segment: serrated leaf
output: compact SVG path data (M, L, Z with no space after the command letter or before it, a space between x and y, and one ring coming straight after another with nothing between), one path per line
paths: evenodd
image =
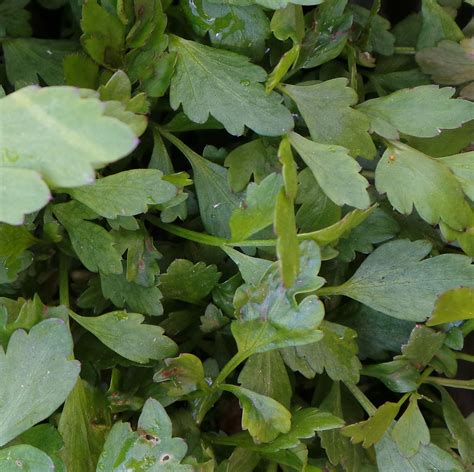
M254 183L250 183L247 188L246 196L240 207L233 210L229 223L233 240L238 241L243 241L259 231L269 226L273 221L276 202L276 197L282 186L283 182L280 175L273 173L264 178L259 184Z
M161 204L176 196L176 187L168 182L163 180L161 171L153 169L133 169L102 178L89 185L76 188L68 191L73 198L86 205L98 214L107 218L115 218L119 216L131 216L148 211L148 205Z
M450 158L444 160L434 159L408 146L398 142L392 142L380 160L376 170L376 188L381 193L386 193L391 204L400 212L404 214L410 214L415 207L420 216L430 224L438 224L441 220L456 230L462 230L470 225L471 215L471 209L464 197L462 184L453 173L447 164ZM451 164L455 166L455 161Z
M439 297L436 301L431 317L426 324L430 326L462 320L473 319L474 317L474 289L467 287L460 287L460 288L449 290L439 296Z
M375 155L375 147L368 132L370 124L370 120L353 107L358 101L357 93L351 88L347 86L348 80L344 78L337 78L317 84L297 86L286 84L285 89L288 94L296 103L306 123L313 141L323 144L334 144L347 147L353 157L362 156L371 160Z
M401 347L403 357L409 360L418 370L428 364L441 348L443 346L446 336L443 332L438 332L432 329L422 325L417 325L413 330L407 343Z
M72 353L72 340L68 329L62 320L56 319L49 319L41 322L33 327L28 334L22 330L15 331L10 339L6 354L0 346L0 376L3 380L3 386L0 392L0 446L5 444L35 424L51 415L65 400L78 378L80 367L78 362L70 360Z
M408 407L396 423L391 433L392 438L396 443L401 454L406 457L410 457L417 453L420 448L420 445L427 446L430 442L430 433L419 407L416 396L411 395Z
M251 356L247 361L238 378L238 382L245 388L274 399L289 409L292 394L292 390L289 377L279 351L269 351L271 352L258 353Z
M340 146L321 144L314 142L295 133L289 135L290 142L304 161L312 171L315 178L322 189L331 200L338 205L348 204L357 208L363 209L367 208L370 204L369 196L366 190L368 183L364 177L359 174L360 167L358 163L348 155L348 150Z
M466 100L458 99L451 99L456 89L447 87L441 88L434 85L424 85L417 87L400 90L386 96L369 100L359 105L357 109L369 116L371 122L370 126L372 131L388 139L399 139L399 133L421 137L433 137L440 133L442 129L449 129L458 128L464 123L474 119L474 104Z
M17 89L21 88L28 85L39 84L41 79L48 85L64 85L63 62L65 56L78 50L78 44L72 41L66 40L51 40L32 38L13 38L2 41L2 45L5 57L5 61L7 77L10 83Z
M204 262L194 264L190 261L185 259L175 259L168 268L167 272L160 277L160 288L165 298L177 299L191 303L198 303L209 294L216 285L221 275L217 270L215 265L206 266Z
M132 468L132 470L137 466L141 468L145 467L151 472L171 471L182 472L192 472L194 469L192 465L184 465L180 463L186 454L187 446L183 438L172 438L172 424L165 410L158 401L149 398L145 403L138 422L138 432L133 432L129 423L116 422L108 436L96 470L118 472Z
M291 427L291 414L283 405L271 398L254 392L245 388L225 384L220 386L220 389L227 391L237 396L243 409L242 422L243 429L247 429L257 443L262 442L271 442L277 437L279 433L285 433L289 431Z
M355 331L351 329L341 325L327 321L323 321L320 327L323 334L322 339L318 342L286 349L282 350L283 359L292 370L298 371L308 378L314 378L316 374L320 374L325 370L331 379L336 381L341 380L356 384L359 380L359 373L361 366L357 356L357 344L355 339L357 335Z
M111 349L119 354L123 357L142 364L147 363L151 360L160 360L175 354L177 347L173 341L167 337L163 335L164 330L158 326L146 324L142 324L144 320L144 316L136 313L129 313L121 311L112 312L96 317L83 317L71 311L69 313L72 318L84 328L93 334L102 342Z
M387 402L380 406L370 418L364 421L344 427L342 430L343 435L351 437L351 442L356 443L362 442L363 447L367 448L379 442L394 420L398 413L400 407L399 403Z
M417 241L397 240L383 245L376 249L360 266L351 279L336 289L337 293L347 296L367 305L376 310L396 318L415 321L424 321L433 310L437 298L445 291L463 286L473 286L474 276L474 268L469 257L455 254L445 254L423 260L429 253L432 245L425 241Z
M300 293L314 291L323 284L323 279L317 276L320 264L320 255L318 247L312 242L303 242L300 247L300 271L293 286L285 290L279 271L278 263L274 263L257 285L244 285L238 289L234 298L237 320L232 323L231 329L240 351L248 354L267 351L278 348L305 344L321 339L322 333L317 329L324 314L324 309L320 300L315 295L307 296L299 305L295 299L295 294Z
M16 472L23 469L27 470L30 472L54 472L56 469L55 465L50 457L46 453L35 447L27 445L16 445L0 450L0 467L3 472Z
M284 134L294 126L290 113L280 102L280 97L276 94L266 95L263 86L258 83L266 79L266 72L259 67L249 63L247 58L231 52L214 49L172 35L170 48L178 54L176 70L171 83L170 102L173 109L177 109L181 103L184 111L192 121L203 123L208 119L209 114L221 122L229 133L237 136L243 134L245 125L261 135L276 136Z

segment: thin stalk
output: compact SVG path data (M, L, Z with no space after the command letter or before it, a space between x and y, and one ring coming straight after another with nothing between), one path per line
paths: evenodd
M449 387L465 389L470 390L474 390L474 379L469 380L465 380L451 379L439 377L430 377L430 376L426 378L426 383L429 383Z
M457 359L465 361L474 363L474 355L472 355L460 352L456 352L455 355Z
M322 296L327 296L340 295L341 293L341 287L343 286L336 286L332 287L324 287L317 290L316 289L316 294L321 297Z
M69 257L62 253L59 253L59 300L60 304L69 307Z
M474 332L474 319L469 319L471 320L466 321L461 327L464 337L467 337L473 330Z
M344 382L345 385L369 416L373 416L377 409L363 392L354 384L348 383L349 382Z

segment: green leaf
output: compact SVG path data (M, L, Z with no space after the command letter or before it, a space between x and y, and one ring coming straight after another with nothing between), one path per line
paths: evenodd
M29 38L15 38L6 40L2 43L5 59L7 77L10 83L14 85L16 89L29 85L37 84L42 80L49 85L64 85L63 66L63 61L65 56L76 51L78 47L77 43L66 40L49 40Z
M78 203L73 202L63 204L55 205L53 211L58 220L66 229L69 235L73 247L77 255L86 268L92 272L96 272L100 271L105 274L117 274L122 272L121 256L115 247L115 243L112 235L100 226L85 220L84 217L93 216L83 212L90 212L90 210Z
M351 437L351 442L356 443L362 442L363 447L367 448L379 442L392 423L399 412L400 406L398 403L386 402L367 420L347 426L342 429L342 434Z
M459 99L451 99L456 89L447 87L441 88L434 85L424 85L408 89L403 89L386 96L366 101L356 108L370 117L372 131L388 139L399 139L399 132L407 135L423 137L433 137L440 133L442 129L451 129L460 127L464 123L474 119L474 104L468 101Z
M81 37L81 42L84 48L94 61L102 65L114 67L118 67L121 63L123 54L125 29L119 19L97 3L96 0L89 0L83 4L81 23L81 27L83 34Z
M258 184L254 183L250 183L247 188L246 197L239 208L233 210L229 223L233 240L238 241L243 241L259 231L269 226L273 221L276 202L276 197L282 186L283 182L280 175L273 173L266 177Z
M348 80L344 78L338 78L317 84L297 86L287 84L284 89L297 105L306 123L313 141L322 144L334 144L347 147L353 157L362 156L371 160L375 155L375 147L368 132L370 125L370 120L359 111L352 108L358 101L357 93L351 87L347 86Z
M397 444L391 439L388 433L375 445L377 464L380 470L387 472L405 472L408 470L415 472L425 472L428 470L434 470L456 472L462 472L464 468L451 454L441 449L437 446L431 443L426 446L421 446L419 451L413 456L409 458L404 457L398 450Z
M325 312L322 303L315 295L307 296L299 305L295 299L295 294L314 291L323 284L323 279L317 276L320 264L320 255L319 250L315 243L305 242L300 245L300 271L293 286L289 289L285 289L279 273L278 263L274 263L257 285L244 285L237 290L234 300L237 320L232 323L231 329L240 351L250 354L258 352L264 352L283 347L306 344L321 339L322 333L317 329Z
M402 348L403 357L409 360L418 370L428 364L441 348L443 346L446 336L443 332L438 332L432 329L422 325L417 325L413 330L407 343Z
M0 224L0 257L5 257L7 262L14 262L15 258L17 257L37 241L35 237L27 230L25 226L13 226L5 224Z
M422 26L418 37L417 46L417 50L435 46L442 40L450 40L458 42L464 38L462 31L457 25L454 18L449 15L436 0L422 0Z
M278 9L286 7L290 3L296 4L307 5L316 5L321 3L325 0L226 0L226 3L234 5L239 5L243 6L250 5L255 3L260 5L266 8L273 9ZM220 3L221 0L210 0L216 3Z
M145 403L138 422L138 429L141 433L132 431L129 423L116 422L108 436L97 466L97 470L117 472L138 467L143 470L163 471L190 472L194 470L193 466L180 464L186 454L187 446L182 438L172 438L172 424L165 410L158 401L149 398Z
M142 324L145 316L135 313L128 313L121 311L112 312L96 317L88 317L80 316L73 312L69 311L70 316L84 328L93 334L108 347L124 357L138 363L148 363L150 359L159 360L173 355L176 351L177 347L172 340L163 335L164 330L158 326L146 324Z
M303 10L301 6L296 6L292 4L288 4L287 7L276 10L272 17L270 27L275 37L281 41L284 41L291 38L294 43L300 43L304 37L305 30Z
M430 224L438 224L441 220L456 230L462 230L470 225L471 215L471 209L464 197L462 181L458 179L447 164L456 165L457 155L441 160L432 158L408 146L398 142L392 142L380 160L376 170L376 188L381 193L387 193L388 199L395 209L404 214L410 214L414 206L421 217Z
M239 206L240 201L237 195L233 193L229 186L227 171L224 167L209 161L205 159L193 151L181 141L172 135L166 132L162 132L163 136L170 140L185 156L193 166L194 178L201 217L205 228L208 233L218 236L228 238L230 237L229 220L233 210Z
M258 83L266 79L265 71L259 67L249 63L247 58L231 52L214 49L172 35L170 48L178 53L178 60L170 91L170 104L175 111L182 103L184 112L193 122L204 123L210 114L224 125L229 134L242 135L246 126L263 136L278 136L284 134L294 126L290 112L280 104L280 97L276 94L266 95L263 86Z
M239 400L243 410L242 419L242 428L248 430L256 442L271 442L281 433L287 433L291 428L291 414L283 405L271 398L254 392L245 388L224 384L219 388L234 394Z
M459 85L474 80L474 74L473 70L474 60L472 57L473 44L474 40L472 38L463 40L459 43L447 40L439 42L438 46L431 48L427 48L417 52L416 56L416 60L423 72L431 76L434 82L445 85Z
M249 284L257 285L265 273L273 263L267 260L249 256L230 247L226 246L222 248L238 267L244 281Z
M466 464L474 463L474 434L469 425L456 404L445 388L438 388L441 394L441 401L444 417L449 430L454 439L457 443L457 448L463 460Z
M68 469L77 472L89 472L94 471L108 431L110 427L110 413L105 400L105 396L98 390L93 388L84 381L79 379L74 388L67 399L60 417L58 428L64 441L64 448L60 454Z
M98 87L99 73L99 66L88 56L82 53L73 53L64 57L63 62L63 70L65 82L66 85L82 88L96 89Z
M369 196L366 190L368 183L365 178L359 174L360 167L358 163L348 155L348 150L340 146L321 144L314 142L295 133L289 135L290 142L304 161L312 171L315 178L322 189L331 200L338 205L348 204L357 208L364 209L368 207L370 203Z
M459 181L464 192L470 199L474 201L474 152L464 152L464 153L441 158L439 161L446 165L449 168Z
M50 457L39 449L28 445L17 445L0 450L0 467L3 472L16 472L20 470L27 470L30 472L47 472L55 470L55 465Z
M80 367L78 362L70 360L72 353L72 340L68 329L62 320L56 319L44 320L32 328L28 334L22 330L15 331L11 337L6 354L0 346L0 376L3 380L3 387L0 393L0 446L5 444L35 424L51 415L64 401L78 378Z
M165 389L166 395L173 397L179 397L186 395L199 389L206 389L207 385L205 382L205 375L203 366L199 358L191 354L183 353L176 358L166 359L165 362L166 367L160 370L154 375L153 380L161 384Z
M410 392L416 390L418 387L420 376L418 369L408 361L403 358L389 362L367 366L363 368L363 374L368 376L375 377L385 384L388 388L394 392L403 393Z
M455 254L445 254L423 260L431 250L431 245L425 241L417 241L397 240L383 245L376 249L360 266L351 279L336 289L336 292L354 299L388 315L396 318L415 321L424 321L433 310L437 297L447 290L463 286L472 286L474 278L474 268L471 264L469 257Z
M29 23L31 13L24 8L29 2L29 0L4 0L0 6L0 33L2 37L6 35L14 37L30 36L32 33L32 29Z
M133 150L137 143L136 139L130 128L117 120L103 115L103 107L99 100L89 95L83 99L75 87L49 87L41 89L36 87L26 87L0 99L0 127L3 133L3 137L0 147L0 167L11 169L29 169L41 175L51 188L79 186L94 181L94 168L100 167L123 157ZM53 154L51 148L56 149Z
M314 378L316 374L321 374L324 369L332 380L341 380L356 384L359 380L359 373L361 366L357 356L357 343L355 339L357 335L355 331L344 326L327 321L323 321L320 327L323 334L322 339L317 342L305 345L289 348L282 351L283 358L289 367L293 370L299 372L308 378Z
M271 351L252 355L247 361L238 378L238 382L245 388L274 399L287 408L289 408L292 394L292 390L287 372L279 351Z
M135 169L122 172L97 180L93 184L72 189L68 191L73 198L86 205L98 214L107 218L115 218L119 216L131 216L148 211L148 205L161 204L176 196L176 187L168 182L163 180L161 171L153 169Z
M160 288L165 298L177 299L191 303L198 303L209 294L216 285L221 275L214 264L207 266L203 261L193 265L191 261L183 259L175 259L169 267L166 274L161 275L160 280Z
M419 451L420 445L427 446L430 442L430 433L422 414L418 406L416 396L411 395L409 405L394 427L391 434L392 438L396 443L401 454L406 457L411 457Z
M115 306L119 308L127 308L136 313L141 313L152 316L160 316L163 312L163 308L161 304L162 294L157 286L145 287L136 283L128 281L125 274L108 274L100 273L102 293L104 297L112 301Z
M461 287L455 289L449 290L439 296L439 297L436 301L431 317L427 322L427 325L431 326L440 324L453 322L461 320L474 319L474 289L467 287Z

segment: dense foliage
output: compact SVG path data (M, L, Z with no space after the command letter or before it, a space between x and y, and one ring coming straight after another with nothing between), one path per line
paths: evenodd
M466 369L474 359L464 348L474 327L474 183L474 57L472 1L446 0L349 2L337 0L0 0L0 371L0 471L139 472L363 471L367 472L474 471L474 417L465 398L474 387Z

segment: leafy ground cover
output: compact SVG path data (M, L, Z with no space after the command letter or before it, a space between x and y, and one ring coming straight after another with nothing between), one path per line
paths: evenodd
M472 0L424 0L417 2L362 2L339 0L0 0L0 417L0 471L60 472L189 471L203 472L352 471L382 472L473 471L474 447L469 338L474 328L474 150L474 77Z

